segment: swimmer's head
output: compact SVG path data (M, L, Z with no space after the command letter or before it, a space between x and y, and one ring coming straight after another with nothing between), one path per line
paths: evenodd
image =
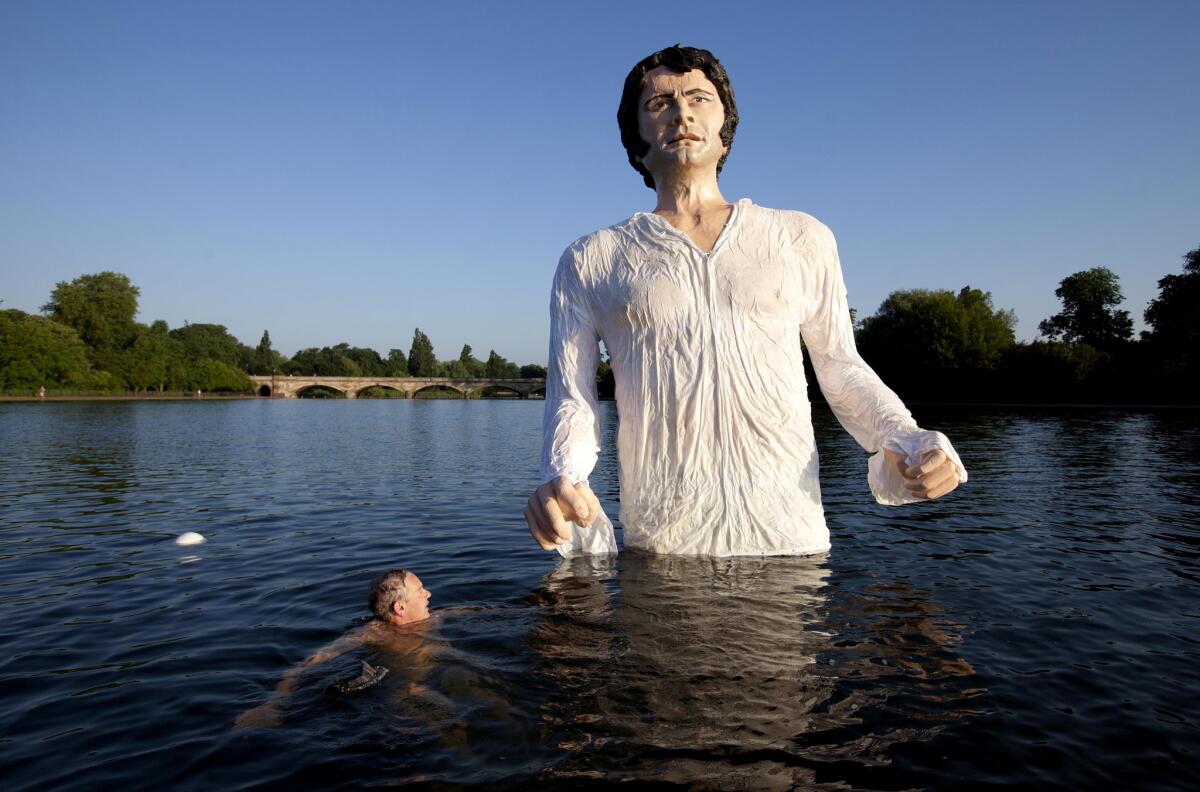
M414 573L406 569L395 569L386 572L372 584L369 593L369 605L374 615L381 620L398 625L424 620L429 617L428 605L431 595Z

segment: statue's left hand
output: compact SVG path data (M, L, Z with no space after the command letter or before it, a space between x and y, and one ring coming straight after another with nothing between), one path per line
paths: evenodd
M909 465L905 455L886 448L882 449L889 462L898 470L904 480L904 486L918 499L936 499L954 490L959 484L957 469L943 450L935 449L926 453L920 465Z

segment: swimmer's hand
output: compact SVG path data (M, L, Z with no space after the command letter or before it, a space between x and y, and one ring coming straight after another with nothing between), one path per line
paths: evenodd
M586 483L573 484L565 474L538 487L529 499L524 511L531 535L543 550L552 550L572 537L572 522L585 527L590 525L600 513L600 505L598 499Z
M236 730L250 728L267 728L277 726L282 722L282 713L276 702L271 700L240 714L234 721L233 728Z
M906 455L884 448L884 453L890 464L898 470L904 480L904 486L918 499L936 499L954 490L959 484L957 469L944 451L935 449L925 454L921 463L917 465L908 465Z

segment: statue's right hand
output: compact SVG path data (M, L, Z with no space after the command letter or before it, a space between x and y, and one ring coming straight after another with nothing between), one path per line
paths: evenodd
M572 537L572 522L585 526L590 525L600 513L599 501L586 483L573 484L565 474L538 487L529 499L524 511L531 535L543 550L552 550Z

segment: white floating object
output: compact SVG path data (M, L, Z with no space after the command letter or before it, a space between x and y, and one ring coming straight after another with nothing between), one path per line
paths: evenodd
M201 534L194 532L187 532L182 534L175 539L175 544L182 546L188 546L203 544L206 540Z

